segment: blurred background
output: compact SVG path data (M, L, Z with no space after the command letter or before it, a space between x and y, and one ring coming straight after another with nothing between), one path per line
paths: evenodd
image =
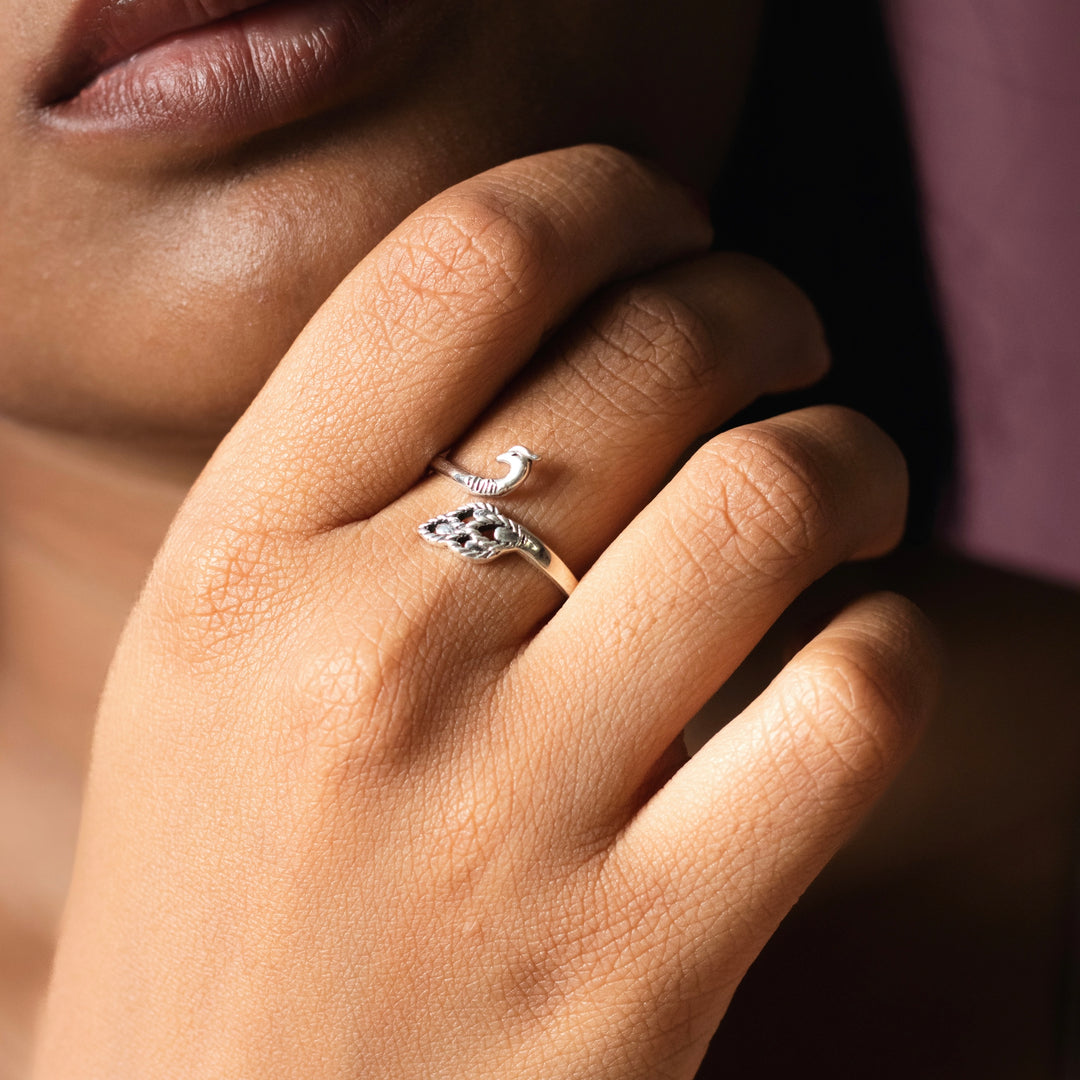
M823 385L781 404L839 400L869 413L900 442L912 470L912 512L906 549L882 565L846 568L823 582L766 641L687 739L701 739L761 686L798 644L851 592L879 585L908 593L932 615L943 638L946 672L941 712L911 766L869 824L799 904L742 985L701 1076L933 1078L1080 1078L1080 593L1080 108L1080 6L1069 0L889 0L881 5L845 0L816 5L779 0L769 5L761 53L736 151L713 201L722 246L752 251L780 266L806 289L824 313L836 367Z

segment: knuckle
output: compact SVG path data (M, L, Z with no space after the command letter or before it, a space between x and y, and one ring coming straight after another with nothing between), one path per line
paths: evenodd
M339 718L343 715L372 717L377 714L387 688L387 666L377 643L367 636L362 636L333 648L317 648L306 651L288 673L286 695L292 715L301 720L305 728L340 730Z
M809 724L814 733L812 758L826 758L854 781L856 790L879 787L891 774L908 741L905 734L912 728L904 701L877 649L866 640L847 638L816 650L813 661L794 676L785 696L785 710L796 722L796 728ZM815 775L821 760L803 761L809 775Z
M429 297L484 295L486 303L512 308L539 286L558 243L555 226L534 199L515 200L488 186L477 184L448 193L414 216L409 227L392 248L387 284Z
M748 571L773 577L785 575L793 562L805 562L835 531L838 521L837 501L827 469L815 447L787 428L754 425L727 433L706 446L691 462L693 486L706 497L711 515L719 508L726 525L718 537L732 560L743 564Z
M195 666L219 663L226 659L239 658L259 631L286 612L281 602L285 592L281 547L271 534L222 525L214 529L208 537L204 530L190 543L171 550L161 567L155 570L154 588L148 591L164 609L158 623L168 627L171 644L183 660Z
M640 411L642 405L651 412L658 408L682 412L679 407L688 399L711 391L715 370L715 349L712 332L705 318L691 305L671 290L659 285L640 284L627 290L590 322L589 331L597 344L590 352L599 359L605 383L614 387L624 410Z
M313 768L336 791L344 786L348 776L362 775L403 762L415 710L407 698L408 681L403 677L405 651L398 639L374 627L347 636L319 633L316 644L304 649L282 672L282 691L292 743L302 752Z

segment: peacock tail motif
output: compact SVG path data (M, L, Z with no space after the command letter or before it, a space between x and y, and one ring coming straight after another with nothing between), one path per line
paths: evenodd
M478 502L470 504L428 520L418 527L419 534L431 543L445 546L461 556L479 561L487 561L515 551L543 560L550 557L541 542L519 523L499 512L497 508L489 503Z

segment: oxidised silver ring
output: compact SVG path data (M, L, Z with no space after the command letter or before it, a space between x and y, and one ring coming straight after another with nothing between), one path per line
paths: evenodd
M565 563L537 537L520 523L502 513L493 505L477 501L424 522L418 529L420 535L431 543L444 546L459 556L483 563L513 552L521 555L543 572L568 596L577 585L577 580Z
M479 562L486 562L513 552L525 558L546 575L568 596L577 585L577 580L565 563L548 548L546 544L519 522L507 516L491 503L474 502L426 521L418 527L419 534L427 541L447 548L462 557ZM491 479L465 473L441 455L432 462L432 468L474 493L491 498L508 494L524 482L538 456L522 446L514 446L496 459L510 467L502 479Z

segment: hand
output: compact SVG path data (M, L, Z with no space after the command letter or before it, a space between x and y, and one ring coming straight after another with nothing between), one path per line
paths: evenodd
M813 381L827 364L819 326L807 300L777 273L747 258L703 254L710 231L680 189L620 153L580 147L509 164L454 188L417 211L359 265L313 320L205 471L175 523L127 628L102 703L76 871L39 1056L38 1077L515 1077L690 1077L739 979L772 930L898 768L927 710L935 676L920 615L895 596L871 597L843 613L791 661L762 697L687 763L677 748L682 728L798 593L838 561L885 552L902 530L906 473L896 448L864 418L832 407L792 414L713 437L664 485L688 446L756 396ZM519 558L475 566L420 541L417 524L470 499L425 466L445 446L474 473L519 441L544 457L507 506L585 578L565 604L550 581Z

